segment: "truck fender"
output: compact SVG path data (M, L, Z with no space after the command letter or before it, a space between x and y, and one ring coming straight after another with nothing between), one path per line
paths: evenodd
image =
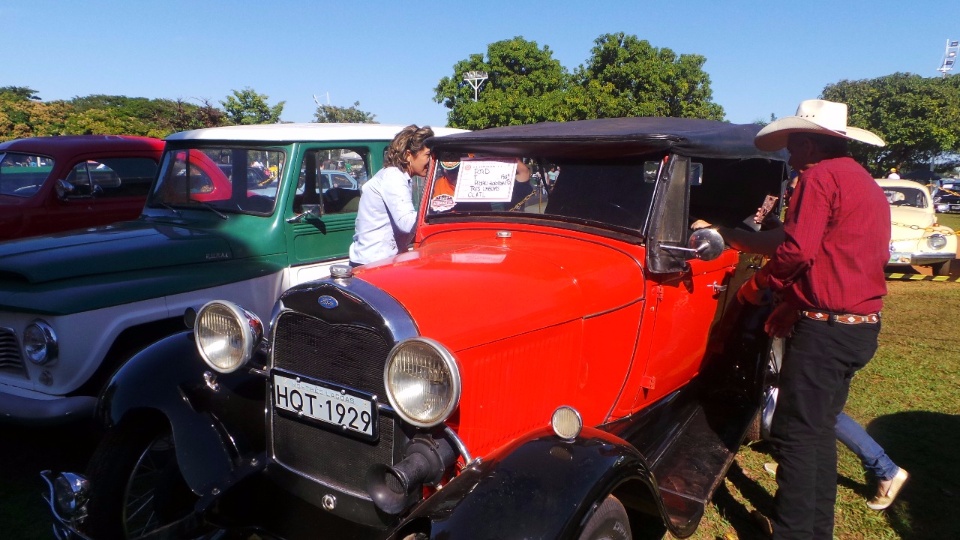
M241 466L244 458L262 453L265 445L264 422L265 383L263 378L252 375L244 368L231 374L213 376L196 349L191 331L184 331L155 342L135 355L115 372L102 393L97 414L107 429L125 421L140 421L143 412L152 411L161 413L169 423L173 434L179 468L189 488L201 494L230 476Z
M659 506L655 481L644 458L628 443L613 435L593 428L585 428L579 437L571 441L559 438L548 429L540 430L507 445L467 467L455 478L413 509L392 533L391 538L401 538L413 532L429 532L431 538L456 538L467 537L475 539L524 538L569 538L577 535L597 504L624 482L640 482L636 487L649 489L649 499Z

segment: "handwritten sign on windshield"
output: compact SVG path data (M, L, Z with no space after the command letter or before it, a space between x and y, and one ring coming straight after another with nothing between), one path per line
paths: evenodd
M511 201L517 165L515 160L509 159L502 160L477 158L462 161L454 195L455 202L507 202Z

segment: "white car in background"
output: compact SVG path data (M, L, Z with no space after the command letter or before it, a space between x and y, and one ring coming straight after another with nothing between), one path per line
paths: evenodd
M907 180L876 179L891 205L891 237L889 266L926 266L931 268L934 275L945 276L950 274L951 265L957 254L957 233L948 227L938 224L932 199L929 190L922 184Z

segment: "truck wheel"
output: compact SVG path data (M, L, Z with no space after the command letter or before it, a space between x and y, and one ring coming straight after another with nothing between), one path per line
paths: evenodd
M952 261L947 261L931 265L931 269L934 276L949 276L951 272L951 265Z
M579 537L580 540L630 540L632 536L629 519L625 509L618 499L610 494L596 510L588 521Z
M180 519L190 513L197 498L189 489L179 471L172 434L168 428L148 423L128 422L116 429L109 430L93 455L86 471L91 487L87 516L83 530L93 538L134 539Z

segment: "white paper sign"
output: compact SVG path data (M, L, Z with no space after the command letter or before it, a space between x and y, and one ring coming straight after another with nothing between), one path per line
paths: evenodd
M457 202L511 202L517 166L515 160L494 160L478 158L462 160L453 200Z

